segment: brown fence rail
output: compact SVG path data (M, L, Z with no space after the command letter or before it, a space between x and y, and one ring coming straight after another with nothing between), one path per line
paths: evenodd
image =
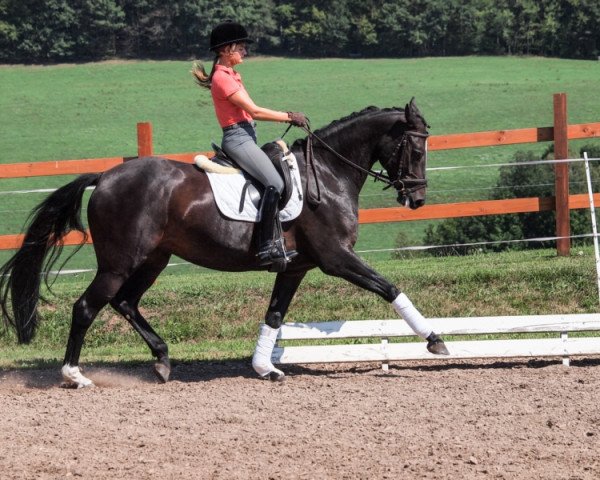
M570 250L570 233L569 210L589 207L588 195L569 195L568 164L555 164L555 197L540 197L427 205L417 210L410 210L402 207L365 209L359 211L360 224L451 218L473 216L533 212L556 210L556 223L557 249L559 255L568 255ZM554 126L430 136L429 151L543 142L554 141L555 159L566 159L568 155L568 141L574 139L593 138L600 137L600 122L568 125L567 120L566 93L554 94ZM0 165L0 178L11 178L91 173L101 172L136 157L112 157L104 158L9 164ZM138 157L153 155L152 127L150 123L137 123ZM0 250L19 248L23 239L22 235L2 235L0 239ZM191 163L196 153L160 154L174 160ZM81 240L80 234L73 232L64 238L66 245L78 244ZM594 194L595 202L600 202L600 194Z

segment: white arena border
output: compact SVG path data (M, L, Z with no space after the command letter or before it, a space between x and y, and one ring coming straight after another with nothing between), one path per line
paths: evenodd
M450 356L434 355L428 352L423 341L396 343L389 343L389 338L414 337L414 331L402 320L372 320L338 321L314 323L285 323L281 328L271 362L278 364L342 363L347 362L381 362L385 371L390 361L425 360L445 360L487 358L546 357L562 357L564 365L569 366L569 357L600 354L600 336L569 338L568 334L574 332L600 331L600 313L587 314L574 314L445 318L429 318L436 333L446 336L501 334L524 334L557 333L557 338L446 341ZM282 341L293 340L341 340L358 338L380 339L380 343L295 346L282 346Z

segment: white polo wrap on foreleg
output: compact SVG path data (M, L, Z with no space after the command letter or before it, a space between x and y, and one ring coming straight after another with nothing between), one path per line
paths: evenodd
M282 375L284 373L274 367L271 361L271 357L280 328L275 329L265 324L261 324L259 331L259 336L252 361L252 365L255 371L261 376L265 376L274 371Z
M434 332L431 325L415 307L405 294L401 293L392 303L395 310L407 323L413 330L416 334L425 339Z

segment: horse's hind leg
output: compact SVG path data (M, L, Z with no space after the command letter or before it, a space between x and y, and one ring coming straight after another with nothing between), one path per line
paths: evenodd
M263 378L267 378L273 381L284 381L284 373L273 366L271 359L272 352L281 326L286 313L296 291L304 277L306 272L301 272L293 273L287 272L278 274L275 282L269 307L265 317L265 324L260 325L259 336L252 361L252 365L255 371Z
M81 350L86 333L88 329L99 312L112 298L120 288L124 280L123 276L107 272L98 272L93 280L84 293L73 306L72 321L66 352L61 372L64 380L63 386L67 387L78 388L93 386L93 382L82 374L79 368L79 361Z
M157 252L151 257L126 281L110 303L113 308L123 315L144 340L157 360L154 366L154 371L159 380L164 383L168 381L171 368L168 353L168 346L164 341L152 328L140 312L138 307L141 297L152 285L167 264L171 255Z

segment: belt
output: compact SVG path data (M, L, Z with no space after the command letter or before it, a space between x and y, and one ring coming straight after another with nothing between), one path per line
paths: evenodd
M242 121L222 128L223 132L237 128L241 128L250 127L254 128L255 122Z

